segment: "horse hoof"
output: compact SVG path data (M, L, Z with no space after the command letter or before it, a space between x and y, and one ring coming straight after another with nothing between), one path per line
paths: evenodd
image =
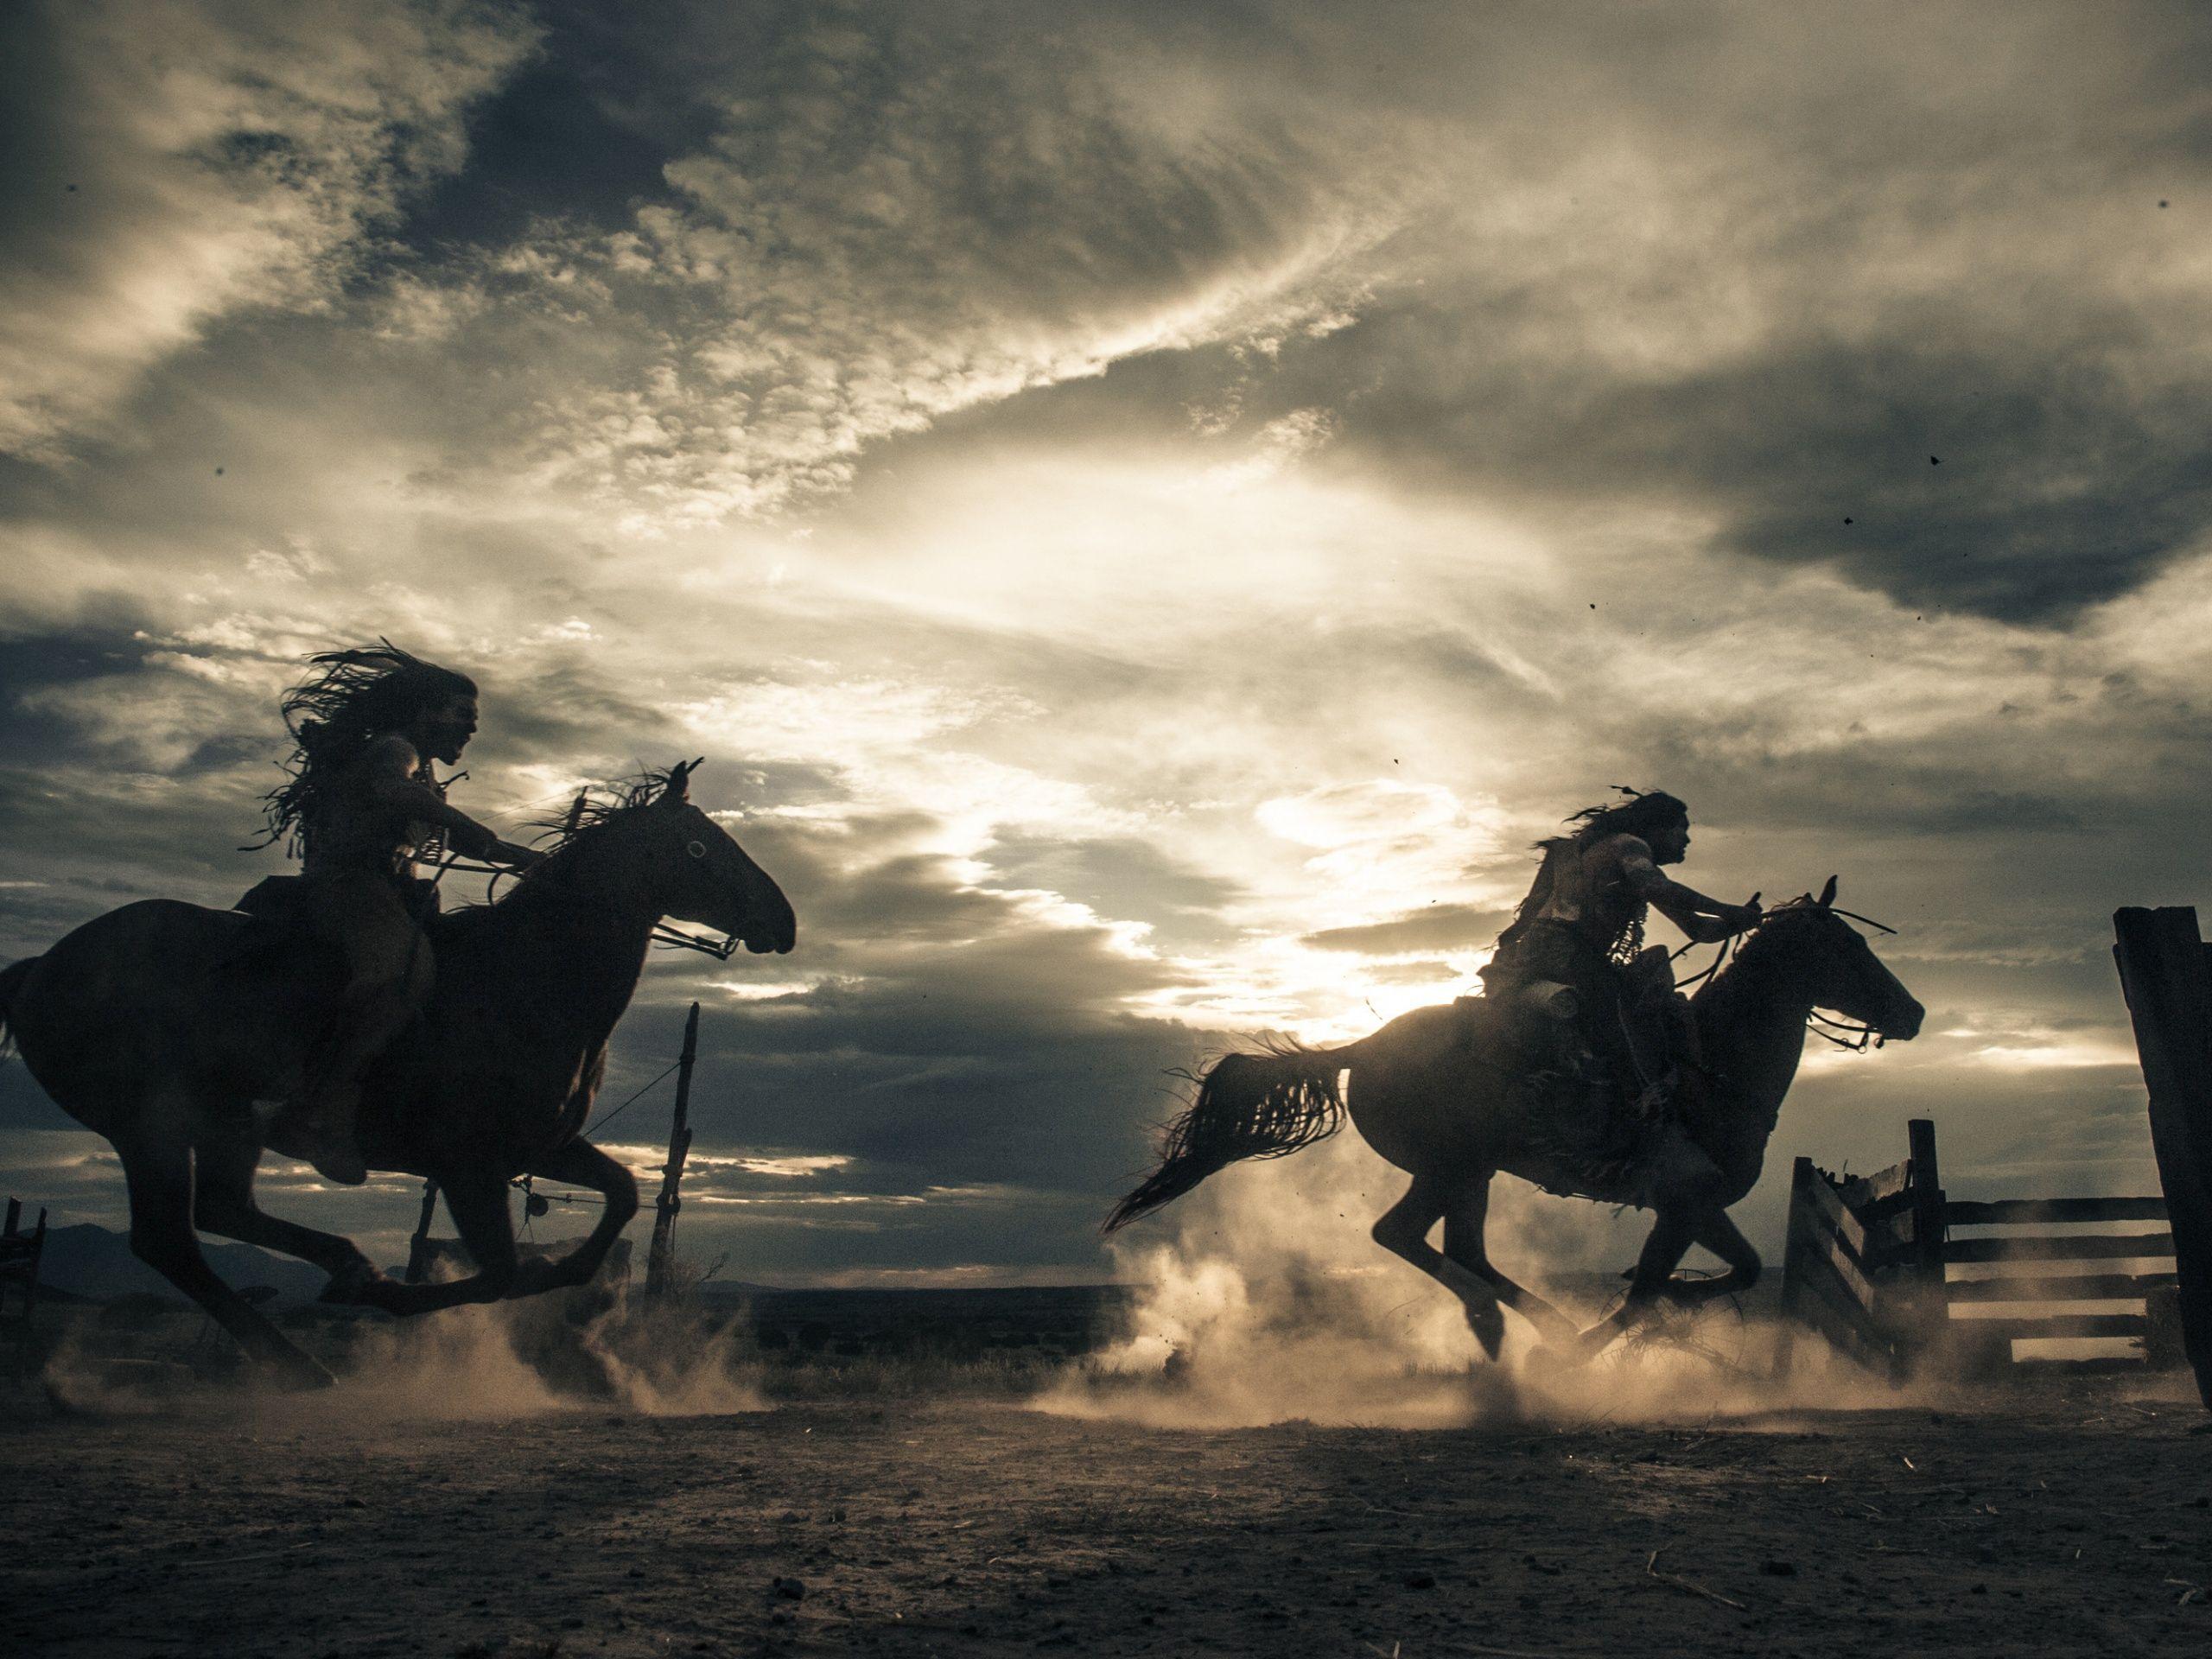
M1504 1332L1504 1319L1494 1309L1480 1315L1471 1315L1469 1319L1470 1326L1484 1354L1489 1360L1495 1361L1500 1357Z
M345 1306L385 1306L389 1300L389 1293L400 1288L398 1283L365 1260L357 1266L334 1273L316 1299L320 1303Z

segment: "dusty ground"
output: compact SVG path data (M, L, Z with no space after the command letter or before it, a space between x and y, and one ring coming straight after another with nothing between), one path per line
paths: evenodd
M7 1476L0 1497L0 1641L10 1652L73 1655L631 1655L876 1651L1452 1655L2206 1653L2212 1645L2212 1445L2200 1408L2106 1385L2053 1389L1971 1409L1857 1411L1662 1427L1579 1423L1421 1430L1300 1425L1227 1431L1160 1429L977 1402L849 1402L693 1418L566 1410L500 1422L329 1420L323 1404L200 1399L105 1421L21 1409L3 1427Z

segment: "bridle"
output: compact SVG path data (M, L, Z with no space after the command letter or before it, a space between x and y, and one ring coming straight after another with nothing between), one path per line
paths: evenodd
M654 924L648 938L656 948L691 950L721 961L730 960L741 946L739 936L732 932L717 940L689 933L660 919ZM486 902L496 900L499 880L522 874L508 867L461 861L449 855L440 861L433 887L450 870L490 876ZM572 804L559 833L561 845L564 846L576 836L588 798L588 791L579 794Z
M1808 1010L1806 1030L1850 1052L1866 1052L1870 1046L1878 1050L1885 1046L1886 1035L1873 1025L1834 1019L1815 1007ZM1720 941L1714 961L1695 976L1675 982L1678 992L1713 976L1726 963L1740 935L1731 935ZM1895 935L1898 930L1875 919L1832 906L1821 906L1829 913ZM1773 906L1762 916L1760 926L1777 915L1796 909L1795 904ZM1677 949L1669 957L1670 963L1695 948L1695 941Z

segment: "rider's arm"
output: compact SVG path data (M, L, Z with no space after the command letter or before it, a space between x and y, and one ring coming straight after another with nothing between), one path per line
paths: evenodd
M410 820L438 827L454 850L471 857L488 857L505 847L492 830L449 805L418 776L421 760L412 745L401 736L391 735L378 739L363 754L361 765L369 796L378 806L404 815Z
M1667 876L1656 865L1647 845L1637 837L1624 836L1618 857L1624 887L1669 918L1694 943L1714 943L1756 925L1761 912L1756 902L1740 906L1713 899Z

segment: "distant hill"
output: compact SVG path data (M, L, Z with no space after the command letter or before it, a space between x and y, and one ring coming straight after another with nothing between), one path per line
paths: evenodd
M184 1302L183 1294L132 1254L127 1236L89 1223L49 1229L40 1269L41 1284L99 1301L132 1294L148 1294ZM243 1243L201 1238L202 1253L217 1274L236 1288L263 1285L275 1287L285 1302L312 1301L325 1284L327 1275L315 1267Z

